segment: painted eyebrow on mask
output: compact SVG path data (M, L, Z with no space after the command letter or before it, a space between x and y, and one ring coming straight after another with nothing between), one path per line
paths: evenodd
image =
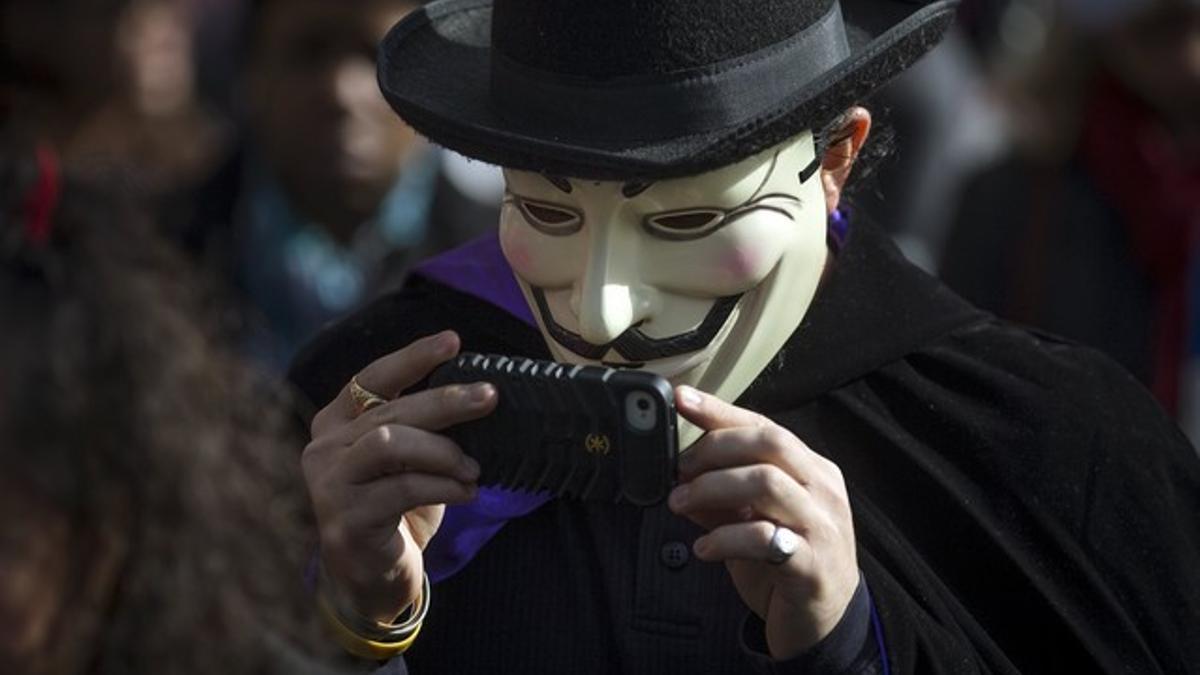
M621 190L623 196L627 199L631 199L646 191L654 184L652 181L632 181L624 183Z
M763 193L778 167L779 154L777 150L764 176L752 194L743 202L731 208L719 207L687 207L646 215L642 221L642 228L652 236L669 241L689 241L703 238L753 212L761 210L770 210L795 222L795 216L789 211L775 203L782 201L800 205L804 202L795 195L786 193Z
M573 190L573 187L569 181L562 177L545 174L541 174L542 177L560 191L566 194L571 194Z

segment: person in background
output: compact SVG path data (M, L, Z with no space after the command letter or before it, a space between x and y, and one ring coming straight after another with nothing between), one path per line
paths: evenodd
M227 121L212 111L201 98L196 86L198 65L195 60L193 15L183 0L131 0L119 14L112 49L118 68L118 85L111 99L84 123L68 150L83 161L104 166L118 165L136 177L136 184L151 198L168 198L177 193L196 189L198 183L210 175L227 152L232 132Z
M928 272L936 267L939 251L953 211L953 198L960 191L963 179L994 158L1007 146L1003 115L993 101L986 72L988 61L988 30L1000 0L965 0L947 37L926 58L883 88L873 99L873 107L892 128L895 149L881 162L870 189L854 191L855 214L886 226L905 256ZM873 135L877 144L880 135L878 129Z
M0 476L0 673L328 673L303 572L312 539L305 527L304 495L299 489L293 418L285 398L273 385L254 379L216 344L199 308L197 284L180 257L153 234L146 218L108 185L63 181L57 155L42 145L36 164L0 155Z
M1200 399L1198 391L1200 268L1196 251L1200 211L1200 5L1186 0L1061 0L1040 59L1012 93L1013 126L1020 142L1013 153L978 173L966 186L940 262L940 275L952 287L987 310L1101 348L1144 382L1194 439L1200 438Z
M446 179L441 154L393 116L375 82L375 47L389 26L420 4L412 0L256 0L247 6L244 60L240 79L247 120L246 137L240 150L197 197L198 218L183 236L186 245L207 257L236 288L250 316L245 350L268 368L282 369L297 347L326 322L344 314L400 280L413 260L471 237L496 223L495 206L477 206Z
M4 41L0 47L0 67L4 74L0 100L0 133L8 144L50 143L74 173L89 172L108 180L117 175L161 209L169 207L180 193L188 193L215 170L216 161L225 154L230 134L227 122L209 109L196 90L192 16L182 0L65 0L41 4L26 0L4 0L0 5Z

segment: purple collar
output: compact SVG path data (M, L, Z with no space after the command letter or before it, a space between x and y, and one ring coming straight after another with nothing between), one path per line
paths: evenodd
M415 274L488 302L532 326L536 327L534 316L501 249L497 233L493 232L475 239L463 245L422 262L414 270Z

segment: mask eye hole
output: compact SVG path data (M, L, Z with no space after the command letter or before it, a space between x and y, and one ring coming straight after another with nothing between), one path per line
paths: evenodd
M554 236L564 236L578 232L581 228L583 219L581 214L571 209L561 206L519 198L515 201L526 221L533 227L542 233Z
M723 225L726 218L726 212L716 209L689 209L665 213L647 217L644 222L645 229L652 234L661 238L671 240L687 240L699 238L706 236Z

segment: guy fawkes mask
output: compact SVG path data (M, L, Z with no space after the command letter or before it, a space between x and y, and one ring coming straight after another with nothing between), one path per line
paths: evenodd
M506 169L507 192L500 220L501 245L556 361L644 369L663 375L675 385L687 384L733 402L764 369L801 321L814 297L826 260L826 208L812 134L808 132L738 163L700 175L652 182L590 181ZM687 447L700 435L695 428L681 428L681 447Z

